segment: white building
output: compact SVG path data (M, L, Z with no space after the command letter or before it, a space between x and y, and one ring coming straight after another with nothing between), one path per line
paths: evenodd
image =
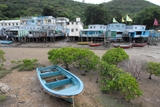
M2 26L5 27L19 26L22 24L20 20L1 20L0 23L1 28Z
M68 33L66 35L68 36L66 37L73 38L74 41L76 39L74 38L80 37L80 32L83 28L83 24L84 25L81 21L80 23L80 18L76 18L76 22L68 22L66 27L67 29L66 33Z
M120 23L110 23L112 24L108 24L106 28L107 31L112 30L112 31L115 30L120 30L124 31L126 28L126 24Z
M106 30L106 25L95 24L93 25L89 25L88 28L89 29L102 30Z

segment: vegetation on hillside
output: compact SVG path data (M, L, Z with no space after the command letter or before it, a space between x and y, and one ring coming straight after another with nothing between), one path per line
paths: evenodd
M84 3L71 0L0 0L0 20L13 19L18 19L22 16L45 16L64 17L68 17L71 21L75 21L75 17L80 17L82 22L86 25L91 24L107 24L112 22L112 18L114 17L119 22L121 22L122 16L124 16L127 14L131 16L131 18L135 20L132 24L142 24L147 25L148 29L153 27L153 22L154 18L160 19L160 17L158 14L159 12L155 12L157 8L158 10L156 11L159 11L159 6L156 5L144 0L122 0L113 0L109 2L97 5ZM146 7L150 8L146 11L145 9ZM151 7L154 7L154 9L150 10ZM147 11L145 15L144 13ZM148 13L151 12L151 14ZM152 22L152 27L151 25Z

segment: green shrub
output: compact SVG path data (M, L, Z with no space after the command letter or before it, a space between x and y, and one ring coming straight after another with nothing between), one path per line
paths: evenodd
M100 63L100 59L97 55L96 56L94 52L88 49L79 49L76 54L76 59L75 63L77 67L78 65L80 69L84 70L84 74L82 75L85 75L85 73L90 71L93 70L91 71L96 71L98 69L99 61Z
M4 94L0 94L0 102L6 101L7 99L7 98Z
M151 77L152 75L159 76L160 76L160 63L156 62L147 62L146 66L145 64L145 69L150 75L149 74L149 79L153 79Z
M140 97L138 96L142 95L142 91L138 88L139 86L137 85L139 85L135 78L132 76L130 75L132 74L127 73L122 70L117 68L115 65L111 65L103 61L101 62L100 77L101 75L100 86L101 91L106 92L112 93L113 92L118 92L123 95L123 97L127 100L133 99L137 96Z
M76 52L79 50L76 48L69 47L65 47L63 48L57 49L53 49L48 52L48 58L50 62L53 62L53 64L59 64L60 63L65 65L66 69L69 69L69 65L71 64L75 61L76 57Z
M10 73L12 72L4 68L3 68L1 69L0 70L0 79Z
M4 53L1 49L0 52L0 71L3 67L3 63L6 59L4 57L5 51Z
M121 48L113 48L109 50L102 56L102 60L110 64L115 64L116 65L120 62L126 59L129 59L129 55Z
M48 52L48 58L50 62L53 62L53 64L58 64L62 63L61 64L65 65L66 69L69 69L69 65L73 64L74 66L78 66L79 68L85 70L83 71L88 72L92 70L96 70L97 68L98 63L99 63L100 59L96 54L95 56L94 52L88 49L75 48L71 47L66 47L58 49L53 49Z
M22 59L24 60L14 61L14 60L10 62L15 65L11 68L14 69L18 68L20 72L21 71L31 71L35 69L39 66L43 66L37 63L39 61L36 59L31 59L33 60L27 59Z

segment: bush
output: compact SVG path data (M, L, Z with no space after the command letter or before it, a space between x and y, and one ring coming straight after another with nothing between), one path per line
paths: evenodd
M151 74L149 76L149 77L147 78L152 79L151 77L152 75L159 76L160 76L160 63L156 62L147 62L145 66L146 71Z
M120 69L119 69L114 65L107 64L106 62L102 61L101 64L100 74L101 78L100 83L101 83L100 87L101 91L106 92L111 92L109 93L116 92L116 91L123 95L123 97L127 100L133 99L137 96L140 97L138 96L142 95L142 91L138 88L138 84L139 85L135 78L130 75L132 74L127 73Z
M121 48L113 48L109 50L102 56L102 60L110 64L115 64L116 65L120 62L126 59L129 59L129 55Z
M64 48L57 49L53 49L48 52L48 58L50 62L53 62L53 64L60 64L60 63L65 65L66 69L69 69L69 65L71 65L76 59L76 54L78 50L77 48L68 47L64 47Z
M0 79L10 73L12 72L8 70L5 69L5 68L1 68L3 69L0 69Z
M100 59L96 54L95 56L94 52L88 49L75 48L71 47L66 47L58 49L53 49L48 52L48 58L50 62L53 62L53 64L61 64L65 65L66 69L69 69L69 65L73 64L74 66L78 66L79 68L85 70L83 71L88 72L92 70L96 70L97 68L98 63L99 63Z
M76 60L74 64L77 64L75 65L80 67L79 68L84 70L84 74L82 75L85 75L85 73L91 71L91 70L96 71L98 69L98 65L100 61L100 59L97 55L96 56L94 52L88 49L79 49L76 54Z
M3 66L3 62L7 59L4 58L5 51L4 53L1 49L0 51L0 70L1 70Z
M7 99L7 98L4 94L0 94L0 102L6 101Z
M15 65L11 68L14 69L18 68L20 72L21 71L31 71L37 68L40 64L36 63L39 61L36 59L31 59L33 60L27 59L22 59L24 60L14 61L14 60L10 62ZM42 65L41 64L41 66L42 66Z

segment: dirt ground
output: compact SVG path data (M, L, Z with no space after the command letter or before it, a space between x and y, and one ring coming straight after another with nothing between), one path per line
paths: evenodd
M129 103L122 99L120 95L114 94L111 95L102 93L99 88L99 84L96 81L99 75L95 72L91 72L84 76L80 75L81 71L74 68L70 65L70 71L79 77L83 82L85 86L83 93L75 97L75 101L74 105L62 99L51 96L44 92L40 86L37 77L35 70L28 72L29 71L19 72L16 70L14 70L9 74L0 80L0 82L5 83L10 86L11 90L5 94L9 97L7 97L7 101L3 103L0 103L0 107L73 107L71 106L78 107L159 107L160 103L160 82L159 84L160 78L158 77L153 77L152 81L148 79L148 74L145 72L141 78L140 89L144 92L142 96L133 100ZM0 45L0 49L4 51L5 53L6 62L4 64L6 69L10 69L12 66L11 61L13 60L18 61L26 58L29 59L37 58L39 63L48 66L53 64L49 62L47 53L50 49L55 48L66 46L80 47L84 48L88 48L89 46L79 45L75 44L77 43L60 41L55 43L36 43L18 44L18 43L10 45ZM130 57L134 57L144 59L148 61L160 61L160 43L159 46L134 47L130 49L124 49ZM90 48L100 57L110 48L106 48L102 46L100 47L94 47ZM91 75L93 77L90 82Z

